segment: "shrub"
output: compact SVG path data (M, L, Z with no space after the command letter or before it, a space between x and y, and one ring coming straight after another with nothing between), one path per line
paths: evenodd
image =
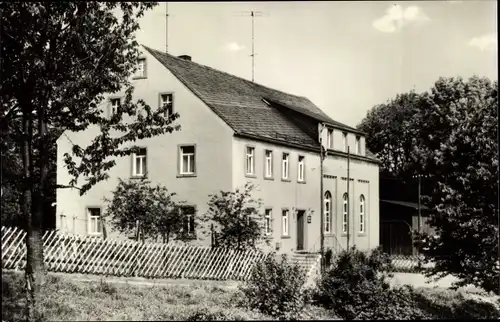
M210 312L206 309L202 309L189 316L186 321L223 321L230 320L230 319L225 313L220 311L216 312Z
M306 303L306 297L302 291L306 281L306 273L298 264L290 263L286 255L282 255L279 259L275 253L271 253L264 261L257 264L254 268L250 278L240 289L244 294L246 298L246 302L249 307L276 318L283 319L298 319Z
M368 253L360 251L353 246L351 249L342 251L332 265L318 281L318 293L315 298L321 305L332 310L339 316L346 319L404 319L421 318L423 314L419 309L413 309L411 288L405 288L391 289L384 273L390 265L390 259L378 249Z

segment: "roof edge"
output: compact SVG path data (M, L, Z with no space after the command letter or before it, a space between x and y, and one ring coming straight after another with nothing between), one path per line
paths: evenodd
M260 141L277 144L279 145L291 147L312 152L320 153L320 147L319 145L316 147L304 145L283 140L279 140L248 133L242 132L236 132L235 131L234 136L245 138L256 139L254 140Z

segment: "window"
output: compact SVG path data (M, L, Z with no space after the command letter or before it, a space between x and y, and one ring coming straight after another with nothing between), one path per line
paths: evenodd
M289 154L287 153L283 153L282 160L282 179L288 179L289 175Z
M348 195L346 192L343 196L343 223L342 228L343 233L347 233L348 229Z
M102 235L101 209L99 208L89 208L87 209L88 215L88 224L89 222L88 229L88 233L94 235Z
M180 149L180 174L185 175L194 175L196 170L195 163L195 148L194 144L189 146L181 146Z
M265 212L265 233L266 235L270 235L272 232L272 209L266 209Z
M356 154L360 155L361 153L360 137L358 136L356 136L355 148Z
M273 152L270 150L266 150L265 153L265 177L268 178L272 178L273 176Z
M324 232L326 233L330 233L331 231L331 205L332 199L331 195L329 191L328 190L325 194L324 199Z
M359 231L360 233L364 233L365 231L365 199L363 195L361 195L360 198L360 208L359 217L360 221L359 222L360 226L359 227Z
M328 149L332 149L333 147L333 131L332 129L328 129L327 134L327 147Z
M345 132L343 132L343 151L346 152L347 152L348 148L346 147L348 146L347 141L347 133Z
M132 171L132 176L137 177L142 177L146 176L147 170L147 153L146 148L141 148L138 153L136 153L132 154L133 158Z
M255 171L255 157L254 159L255 153L255 148L253 147L246 147L246 174L249 175L253 175L255 174L254 169Z
M298 181L304 182L305 180L305 157L303 156L299 156L298 159Z
M282 212L282 236L289 236L289 210L287 209L283 209Z
M146 76L146 59L144 58L140 58L142 59L138 59L137 66L136 74L135 77L140 78L145 78Z
M195 233L195 214L196 212L195 207L191 206L182 206L181 209L183 217L183 232L188 235L194 235Z
M117 113L119 108L121 104L120 99L118 98L114 98L110 100L111 104L110 111L110 116L111 116Z
M165 109L165 115L167 116L171 116L173 113L173 95L171 94L161 94L160 97L160 107Z

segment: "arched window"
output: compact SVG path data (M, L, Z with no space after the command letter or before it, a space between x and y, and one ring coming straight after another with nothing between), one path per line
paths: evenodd
M365 199L364 195L360 195L360 201L359 220L359 231L360 233L364 233L365 231Z
M324 196L324 219L323 224L324 222L324 232L326 233L330 233L331 231L331 218L332 210L331 212L332 206L332 202L331 192L327 191Z
M347 233L348 229L348 195L346 192L343 196L343 221L342 228L343 233Z

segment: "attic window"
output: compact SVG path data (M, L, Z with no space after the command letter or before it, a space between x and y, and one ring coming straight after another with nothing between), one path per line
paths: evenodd
M136 70L134 78L146 78L147 73L146 72L146 59L144 58L139 58L137 62L137 70Z
M165 108L165 114L167 117L172 115L173 113L173 94L161 94L160 97L160 107Z

